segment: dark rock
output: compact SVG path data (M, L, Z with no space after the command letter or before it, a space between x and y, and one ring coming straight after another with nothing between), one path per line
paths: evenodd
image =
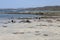
M41 34L39 33L34 34L37 36Z
M12 34L24 34L24 32L15 32Z
M31 21L27 20L26 21L26 22L31 23Z
M12 23L15 23L17 21L11 20Z
M2 27L6 27L8 26L4 26Z
M44 36L48 36L48 34L43 34Z
M41 31L36 31L34 32L39 33Z

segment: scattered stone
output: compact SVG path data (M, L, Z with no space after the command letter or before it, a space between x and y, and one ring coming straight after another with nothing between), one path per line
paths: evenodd
M33 26L31 27L27 27L30 28L35 28Z
M50 20L48 20L46 21L52 23L54 21Z
M41 31L36 31L34 32L39 33Z
M6 27L8 26L4 26L2 27Z
M41 31L35 31L35 35L37 36L41 34L39 32Z
M27 33L31 33L29 30Z
M26 21L26 22L31 23L31 21L27 20Z
M39 21L41 19L39 16Z
M17 34L17 32L16 32L12 34Z
M12 23L15 23L17 21L11 20Z
M20 34L24 34L24 32L20 32Z
M38 26L42 26L40 25L35 25Z
M49 26L53 26L51 23Z
M43 34L44 36L48 36L48 34Z
M44 26L48 26L46 25L41 25Z
M41 34L39 33L34 34L37 36Z
M59 25L58 27L60 27Z
M18 23L24 22L22 23L31 23L31 21L27 20L23 20Z
M58 21L60 21L60 19L55 20Z
M24 34L24 32L14 32L16 33L12 33L15 34Z
M35 17L35 19L38 19L38 17Z

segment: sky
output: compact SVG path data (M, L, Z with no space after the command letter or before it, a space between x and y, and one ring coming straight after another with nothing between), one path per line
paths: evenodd
M0 8L26 8L37 7L50 6L60 6L60 0L0 0Z

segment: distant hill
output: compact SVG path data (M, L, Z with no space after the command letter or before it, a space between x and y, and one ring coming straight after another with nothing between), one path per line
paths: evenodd
M60 6L47 6L43 7L39 7L33 8L27 8L23 10L47 10L56 11L60 11Z
M15 12L26 11L33 11L44 10L56 11L60 11L60 6L44 6L46 7L42 7L30 8L22 8L18 9L20 8L16 9L0 9L0 12Z

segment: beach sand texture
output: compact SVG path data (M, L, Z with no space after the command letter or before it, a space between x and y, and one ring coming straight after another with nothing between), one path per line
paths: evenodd
M19 22L22 20L14 20L18 22L14 23L7 22L11 20L3 20L5 21L1 20L0 20L2 23L0 23L0 40L60 40L60 19L59 18L57 19L58 18L54 19L49 18L47 19L39 19L41 20L35 19L30 19L31 23L23 22ZM3 21L4 22L2 22L2 21Z

